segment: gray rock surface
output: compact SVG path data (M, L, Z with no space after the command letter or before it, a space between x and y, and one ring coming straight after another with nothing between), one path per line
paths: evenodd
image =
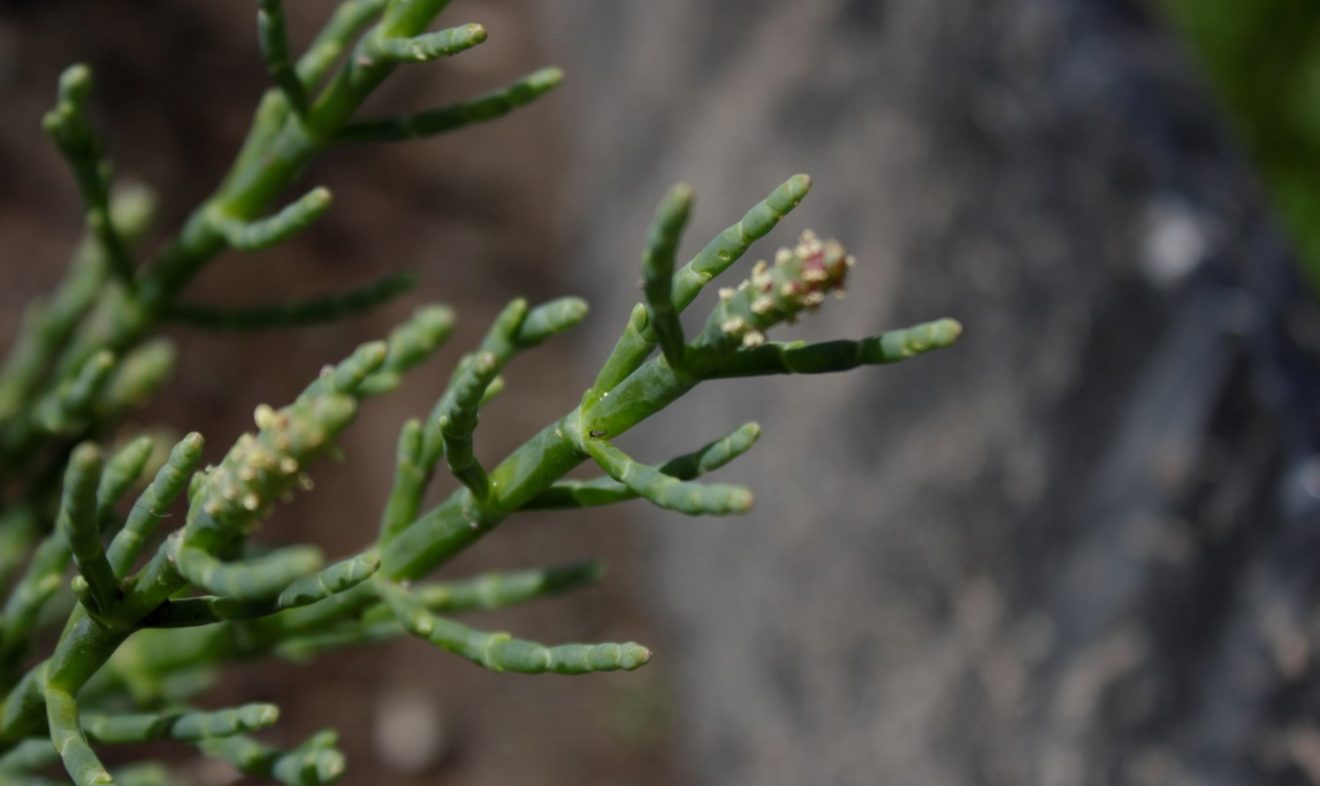
M688 179L700 197L688 248L692 250L786 176L801 169L816 176L815 193L757 253L764 257L806 225L844 241L860 260L850 299L811 318L806 335L856 335L948 314L968 328L959 348L900 367L707 389L637 437L636 451L657 460L754 416L767 428L762 443L729 473L758 488L758 508L745 520L693 521L646 513L657 608L669 619L680 708L675 724L687 760L703 782L723 784L1060 784L1291 783L1320 778L1320 733L1307 721L1314 643L1315 401L1315 328L1253 183L1176 46L1127 3L1075 0L853 0L624 3L566 0L544 10L552 53L570 69L578 145L573 164L581 269L621 325L649 212L669 182Z

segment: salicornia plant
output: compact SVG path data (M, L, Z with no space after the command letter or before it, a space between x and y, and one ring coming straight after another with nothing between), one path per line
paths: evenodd
M88 236L57 292L31 309L0 378L0 579L10 585L0 621L0 783L38 783L57 759L79 785L117 782L94 753L97 746L166 738L188 743L249 773L290 784L328 783L344 770L330 732L289 750L272 749L246 735L276 722L277 710L268 704L204 711L187 704L208 669L239 658L307 656L328 649L410 633L494 671L578 673L639 668L651 654L637 643L546 645L468 627L450 618L461 612L507 606L590 583L599 573L594 563L487 575L464 581L422 584L423 578L519 511L606 505L637 498L690 515L743 513L753 502L748 489L697 480L749 450L760 432L754 423L658 467L640 463L612 441L707 379L832 371L897 361L953 342L958 323L942 320L858 341L776 343L766 333L841 292L853 261L839 244L810 234L753 267L748 279L724 289L700 333L687 338L679 318L708 283L723 273L805 197L807 177L791 177L677 270L674 263L693 195L681 184L663 198L646 241L642 269L645 294L581 402L491 468L478 461L472 444L482 406L502 387L500 371L518 355L583 320L587 304L569 296L533 307L516 299L498 315L482 342L461 358L449 384L428 415L410 420L399 435L395 477L375 535L355 554L327 566L312 545L263 550L249 540L281 500L308 483L308 471L351 423L361 399L390 392L408 370L427 359L449 335L454 317L446 306L425 306L384 341L368 343L311 382L291 405L255 409L256 432L243 435L214 466L203 466L203 437L189 433L153 465L153 439L143 436L108 450L98 446L109 425L157 389L175 359L155 329L170 320L220 330L309 323L355 313L403 290L400 277L327 299L224 311L185 301L182 293L202 268L226 250L250 251L282 242L325 214L331 198L319 187L270 214L271 206L318 153L333 145L431 135L501 115L548 92L562 78L555 68L539 71L505 89L456 106L388 119L355 120L357 106L399 65L457 54L486 38L477 24L426 33L445 0L347 0L299 60L290 59L279 0L259 0L259 38L272 80L230 173L159 252L141 260L137 247L151 211L142 191L114 189L100 143L86 118L91 76L83 65L66 70L45 126L70 164L87 207ZM439 506L423 511L423 495L442 460L460 485ZM164 770L149 763L119 772L119 783L165 782ZM182 497L188 510L179 527L157 536L167 511ZM605 473L594 480L565 480L566 473L589 460ZM57 644L42 660L31 644L58 629ZM131 507L120 507L144 481Z

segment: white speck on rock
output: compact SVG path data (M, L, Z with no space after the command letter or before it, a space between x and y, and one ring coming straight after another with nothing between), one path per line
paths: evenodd
M381 760L392 769L404 773L416 773L424 771L435 765L445 753L445 740L443 716L434 699L416 692L391 691L379 700L373 732L375 748Z
M1151 283L1158 287L1167 288L1177 285L1203 261L1207 252L1208 242L1204 229L1191 208L1183 202L1170 199L1158 199L1148 205L1144 221L1144 232L1140 249L1142 269Z

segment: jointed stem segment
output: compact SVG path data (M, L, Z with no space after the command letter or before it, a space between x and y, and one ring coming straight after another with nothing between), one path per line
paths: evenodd
M269 747L243 735L237 735L201 741L200 748L206 753L228 761L241 771L250 775L273 778L286 786L317 786L334 782L345 770L345 758L335 747L337 739L333 732L321 732L289 752Z
M33 406L37 426L51 434L72 434L84 427L92 414L99 395L109 382L115 369L115 356L110 351L100 351L86 360L76 374Z
M378 17L387 4L387 0L347 0L340 4L296 65L297 74L303 84L313 86L319 83L328 75L344 53L348 51L357 37Z
M88 210L87 219L88 227L100 245L110 270L123 285L131 289L134 284L135 269L126 245L111 217L109 179L110 169L87 116L87 103L91 88L91 72L85 65L77 64L67 69L61 76L57 106L44 117L43 125L71 166Z
M100 452L94 444L84 443L74 450L70 458L64 481L64 495L57 522L59 531L68 543L81 577L87 584L89 595L95 605L89 611L99 614L111 613L119 597L118 583L103 550L97 508L97 493L102 467Z
M644 289L648 306L649 323L668 363L675 368L681 367L683 361L684 341L682 328L673 299L673 268L679 240L691 209L692 191L685 183L674 187L661 202L648 234L647 245L643 258L643 271Z
M348 124L335 134L335 140L345 142L372 142L395 141L432 136L456 130L469 125L496 119L535 100L559 85L563 79L563 72L557 68L546 68L537 71L505 87L468 101L420 113L364 121Z
M168 600L141 621L144 628L162 628L192 627L230 621L255 619L310 605L346 592L371 577L379 567L379 559L374 553L366 553L337 563L315 573L300 569L292 580L286 573L270 581L274 587L283 587L276 598L270 599L271 592L257 593L252 590L256 583L250 580L239 583L253 598L235 594Z
M151 713L116 715L86 714L80 719L84 734L93 741L106 744L123 744L165 739L193 742L232 736L273 726L279 716L278 708L270 704L249 704L216 711L197 712Z
M104 295L108 264L104 250L93 237L83 241L74 255L70 271L65 280L48 301L33 303L26 313L23 326L0 373L0 425L12 423L23 407L38 393L53 359ZM120 188L112 195L110 207L113 223L127 245L139 240L149 224L154 210L154 199L146 188L139 187Z
M282 92L290 108L300 116L305 115L307 108L306 90L290 59L282 0L258 0L257 26L261 51L266 62L271 79Z
M423 428L420 419L414 418L406 422L400 433L397 450L393 486L383 509L379 539L382 544L386 543L410 524L415 517L420 506L426 485L430 477L430 470L421 463L424 440Z
M830 373L852 369L862 365L874 365L898 362L932 350L951 346L961 333L961 326L955 320L943 319L857 341L842 340L810 344L803 342L769 343L731 355L702 358L696 362L698 372L704 379L775 374L803 374Z
M569 591L594 583L601 578L603 570L599 562L592 560L555 567L512 572L492 572L463 581L417 585L413 590L414 596L430 611L440 613L451 613L494 610Z
M673 459L658 467L658 472L681 481L689 481L722 467L751 448L760 435L760 427L755 423L747 423L728 435L693 452ZM566 480L558 481L524 505L523 510L591 507L618 503L637 498L639 494L610 476L586 481Z
M549 647L533 642L516 639L505 633L486 633L434 615L422 602L402 587L386 581L377 581L377 589L394 614L410 633L493 671L511 671L525 673L543 673L548 671L564 674L583 674L597 671L632 670L644 665L650 658L650 651L636 643L576 644Z
M203 437L194 431L173 447L167 459L134 504L122 528L115 536L108 550L108 559L116 575L122 577L126 575L171 505L186 487L193 472L200 465Z
M480 352L465 363L452 387L453 394L448 405L438 420L438 426L443 439L444 455L450 470L478 499L484 499L489 494L489 482L485 472L476 459L473 448L473 434L478 422L478 408L488 386L499 372L499 363L495 355L489 352Z
M408 38L396 37L381 37L369 39L365 48L365 56L397 63L421 63L458 54L486 41L486 30L477 24L467 24L462 26Z
M447 306L431 305L417 310L410 320L394 329L387 340L387 354L381 366L359 384L358 391L362 396L373 396L392 391L401 381L402 375L432 355L451 333L454 323L454 314Z
M584 443L589 454L611 478L627 487L631 491L660 507L692 515L724 515L746 512L752 506L753 496L747 488L722 484L705 484L683 480L665 473L661 469L636 462L620 450L607 442L590 440Z
M236 251L249 252L264 249L284 242L306 229L328 210L332 200L328 189L317 187L269 218L258 220L247 220L230 215L218 208L208 215L212 228Z
M98 535L111 527L115 514L114 507L128 491L132 485L138 481L144 470L154 448L153 440L149 437L144 436L129 441L106 462L96 492L96 518Z
M279 596L289 585L319 568L323 562L320 551L313 547L289 547L258 558L240 562L226 562L219 560L200 548L182 547L174 557L180 574L192 584L215 595L242 601L263 601Z
M417 278L410 274L399 274L387 277L355 290L322 298L245 307L240 309L227 310L191 304L175 304L166 316L173 321L213 331L241 331L320 324L339 320L367 311L413 289Z

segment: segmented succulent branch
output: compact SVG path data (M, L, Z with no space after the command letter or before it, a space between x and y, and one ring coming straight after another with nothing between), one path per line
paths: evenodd
M46 122L72 164L88 206L89 235L67 281L48 302L34 308L0 381L0 479L14 496L0 512L0 577L16 574L0 619L0 783L35 782L57 760L79 785L161 783L170 775L150 764L111 774L95 749L125 742L177 740L256 776L297 785L331 782L345 769L331 732L289 750L272 749L246 735L275 723L277 710L266 704L208 711L186 705L213 669L233 660L263 657L307 658L330 649L411 635L494 671L575 674L639 668L651 653L638 643L544 644L466 626L452 617L466 612L504 607L589 585L601 576L595 563L491 574L461 581L427 582L426 576L520 511L598 506L638 499L692 516L741 513L753 504L750 489L700 479L749 450L761 432L749 423L693 452L658 465L643 464L614 445L614 439L705 381L723 377L823 373L902 360L953 343L961 328L946 319L855 341L773 343L766 335L841 293L853 261L839 244L808 233L724 289L700 333L686 337L679 315L805 197L810 181L802 174L789 179L676 271L676 259L693 197L687 186L676 186L661 202L642 253L645 302L634 308L616 345L580 402L494 466L483 466L475 447L482 408L502 385L500 373L516 356L584 320L586 303L570 296L532 307L517 299L500 313L479 345L463 356L431 411L407 422L399 436L396 474L376 531L358 551L329 564L313 545L262 551L252 539L286 497L310 485L308 472L352 423L361 399L390 392L408 371L434 354L451 332L454 316L446 306L425 306L383 341L369 343L323 373L285 407L257 406L254 431L241 437L215 465L202 467L203 438L191 433L151 467L152 440L138 438L108 453L94 440L106 424L158 384L171 360L148 336L165 319L225 330L296 324L343 316L396 292L398 280L317 302L259 306L229 313L180 301L184 286L222 249L252 250L285 240L325 212L329 195L319 189L264 218L266 208L317 152L341 140L392 139L434 133L502 114L553 87L559 72L548 71L467 104L401 118L354 121L354 109L397 65L448 56L480 43L486 34L474 24L428 34L442 0L347 0L301 59L290 60L279 0L258 0L260 43L273 82L232 172L159 256L140 266L131 255L144 223L140 196L110 197L108 169L86 119L88 72L76 67L62 80L60 104ZM456 481L455 491L428 511L422 502L442 463ZM62 620L50 657L29 666L33 636ZM187 514L168 533L157 533L169 508L186 500ZM596 464L603 475L583 482L565 476L584 461ZM118 507L143 480L146 484L123 516Z

